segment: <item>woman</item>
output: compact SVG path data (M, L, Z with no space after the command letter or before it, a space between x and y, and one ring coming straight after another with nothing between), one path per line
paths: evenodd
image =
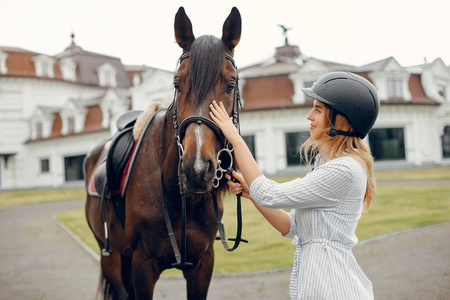
M362 140L371 129L378 115L379 103L376 90L370 82L355 74L344 72L333 72L322 77L310 88L303 89L304 93L314 99L314 105L307 118L310 122L310 138L300 147L300 154L309 164L313 164L313 170L304 177L280 184L266 178L260 170L245 143L233 125L224 106L214 101L211 105L211 117L220 127L228 141L233 145L235 158L241 173L232 173L239 183L228 182L232 192L249 198L268 222L284 236L292 238L296 248L290 286L291 299L373 299L372 284L359 267L351 250L357 242L355 231L359 219L363 210L367 210L375 198L375 182L372 170L373 160L369 148ZM292 209L289 213L282 209Z

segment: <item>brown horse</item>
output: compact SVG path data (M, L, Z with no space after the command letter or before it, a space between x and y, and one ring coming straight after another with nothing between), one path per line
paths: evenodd
M141 138L141 145L131 170L125 195L125 221L123 229L110 200L103 203L99 199L87 195L86 210L87 220L102 250L105 246L104 220L108 220L111 255L101 257L101 278L100 287L105 299L152 299L155 284L164 270L175 267L181 269L187 281L187 299L206 299L214 263L214 251L213 246L218 228L213 204L215 200L222 215L222 194L227 186L225 180L218 178L217 172L220 162L217 157L224 144L223 137L209 117L209 104L214 100L224 102L231 116L236 107L235 97L238 77L232 56L241 34L241 17L237 8L232 9L223 26L223 35L221 39L211 36L194 37L191 22L181 6L175 17L175 40L183 50L174 79L176 94L174 101L168 109L157 112ZM106 156L103 143L89 153L85 161L85 176L87 186L97 164ZM175 257L173 242L169 238L165 209L174 233L174 239L181 249L182 263ZM182 245L184 229L186 248ZM186 200L183 209L182 193ZM182 218L186 225L182 226Z

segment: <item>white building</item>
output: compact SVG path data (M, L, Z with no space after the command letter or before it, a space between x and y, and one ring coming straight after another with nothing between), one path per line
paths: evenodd
M336 71L348 71L356 73L371 81L377 88L381 104L378 118L374 128L364 140L369 143L375 158L375 168L420 167L438 165L450 165L450 70L440 58L436 59L430 63L411 67L403 67L392 57L359 67L336 63L305 56L300 51L298 47L287 44L277 48L275 56L255 65L241 69L239 74L244 84L242 93L245 103L244 110L241 114L241 134L245 137L262 169L268 174L298 173L307 169L299 165L299 159L295 154L303 141L307 138L309 130L309 122L306 117L312 105L312 99L307 99L301 88L309 87L319 78L329 72Z
M72 43L61 53L54 57L17 48L0 47L0 189L48 187L57 187L82 183L82 162L87 152L102 140L115 133L115 121L118 116L129 109L144 109L154 101L163 102L166 106L173 100L173 72L166 71L144 66L124 66L118 58L86 51L74 43L72 35ZM359 67L325 61L303 55L296 46L285 45L276 49L275 56L257 64L239 69L241 93L245 109L240 113L242 133L261 167L269 175L305 172L295 154L302 141L308 136L309 126L306 116L312 104L311 99L306 99L300 88L311 86L314 81L330 71L352 71L368 79L377 87L381 103L381 109L375 127L365 140L369 143L376 160L375 168L416 167L435 165L450 165L450 70L441 59L411 67L403 67L392 57Z
M79 185L83 178L82 163L87 152L101 141L115 132L115 121L119 115L131 108L132 102L133 83L139 85L148 72L159 72L161 79L172 81L173 73L143 66L124 66L118 58L85 51L74 43L72 35L72 43L61 53L55 56L51 56L11 47L0 47L0 189L30 188L39 187L55 187L74 184ZM135 97L139 99L140 93L135 92Z

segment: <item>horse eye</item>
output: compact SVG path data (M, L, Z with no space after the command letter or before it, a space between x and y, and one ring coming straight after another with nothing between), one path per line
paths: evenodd
M175 89L179 92L180 92L180 86L178 82L176 81L172 83L174 84L173 85Z
M234 89L236 85L234 82L233 83L229 83L226 90L227 93L231 93Z

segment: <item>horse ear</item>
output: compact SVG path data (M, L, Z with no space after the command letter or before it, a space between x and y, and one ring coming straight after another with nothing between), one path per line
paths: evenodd
M226 44L229 50L232 51L240 41L242 23L241 25L241 16L239 10L235 7L233 7L229 15L225 21L223 27L222 41Z
M192 24L190 20L186 14L184 8L180 7L177 13L176 12L174 27L175 31L175 35L176 41L181 48L186 49L195 39L192 28Z

